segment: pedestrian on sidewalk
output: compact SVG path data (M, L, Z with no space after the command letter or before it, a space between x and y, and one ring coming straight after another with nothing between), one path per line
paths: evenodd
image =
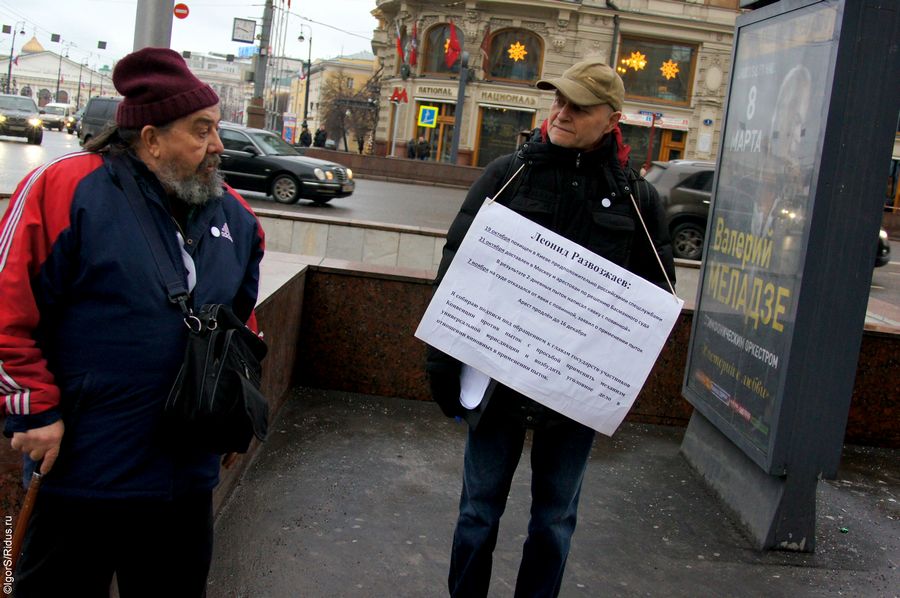
M304 123L299 138L299 145L304 148L309 147L312 143L312 137L308 128Z
M420 136L415 146L415 155L416 159L421 160L427 160L430 156L431 150L430 143L426 140L424 136Z
M491 162L470 190L448 234L436 282L441 281L485 197L493 197L522 164L525 169L497 201L525 217L577 243L664 288L669 288L654 252L659 255L671 280L675 277L674 260L658 196L654 188L627 166L629 147L623 144L618 124L624 100L624 83L611 67L590 59L570 67L560 78L538 81L537 88L556 91L548 120L516 152ZM460 402L460 362L429 346L427 368L433 397L448 417L462 416L469 423L459 514L453 539L448 582L450 596L472 598L487 596L490 583L492 556L511 483L521 455L527 431L531 430L532 500L531 515L516 584L515 597L557 597L576 523L579 495L595 431L493 381L476 410L465 409ZM652 247L636 217L630 198L633 191L653 241Z
M170 301L156 264L156 257L179 262L193 307L222 302L252 327L264 241L258 221L243 199L227 186L217 168L224 147L217 133L220 118L219 99L211 87L193 76L179 53L164 48L145 48L120 59L113 72L113 84L124 98L117 110L116 125L92 139L83 152L66 155L38 168L18 185L0 225L0 389L6 414L4 432L23 455L26 480L37 464L45 474L15 574L14 594L20 598L59 596L108 597L114 573L120 596L204 596L212 552L212 490L217 484L222 456L178 443L162 431L163 406L184 358L187 331L180 307ZM159 232L169 256L154 256L146 240L144 229ZM131 210L133 200L146 203L149 211Z
M315 134L313 143L314 147L320 147L324 148L325 146L328 135L324 124L321 124Z

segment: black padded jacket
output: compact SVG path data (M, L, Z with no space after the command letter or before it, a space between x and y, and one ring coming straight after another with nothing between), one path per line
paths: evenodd
M483 174L473 185L449 230L435 284L440 283L475 216L487 197L494 197L520 167L525 166L495 200L521 215L585 247L637 275L663 288L669 287L653 251L658 254L671 281L675 282L674 260L663 213L656 190L636 173L619 162L617 145L612 135L607 135L599 148L591 151L566 149L544 141L538 129L515 153L498 158L487 166ZM433 347L428 347L426 367L433 397L447 416L463 416L472 427L476 425L497 385L491 384L481 405L475 410L464 409L459 402L459 384L460 362ZM631 193L637 202L653 243L652 248L633 207Z

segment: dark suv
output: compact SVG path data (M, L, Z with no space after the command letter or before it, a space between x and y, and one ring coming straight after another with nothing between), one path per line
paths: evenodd
M655 161L645 177L657 190L664 208L676 258L695 260L701 260L710 203L715 166L714 162L683 160ZM879 235L875 266L880 267L889 263L891 256L887 233L882 228Z
M674 160L668 162L654 161L645 178L657 189L664 208L676 258L696 260L701 259L716 163L712 162L685 160Z
M117 108L122 99L121 97L98 97L91 97L83 110L78 133L80 141L82 145L86 143L93 137L115 122Z
M43 137L42 121L35 103L30 97L6 94L0 94L0 135L24 137L31 144L40 145Z

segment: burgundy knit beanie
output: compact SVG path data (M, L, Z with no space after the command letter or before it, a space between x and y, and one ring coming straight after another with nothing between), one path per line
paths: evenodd
M140 128L146 125L160 126L204 108L218 104L219 98L213 89L193 75L180 55L171 49L147 47L127 55L116 64L113 74L113 83L124 99L118 106L116 120L118 126L124 128Z

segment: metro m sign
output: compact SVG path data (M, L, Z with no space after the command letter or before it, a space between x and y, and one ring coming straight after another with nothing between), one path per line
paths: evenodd
M400 103L408 103L408 96L406 90L395 86L393 93L389 99L390 102L399 104Z

